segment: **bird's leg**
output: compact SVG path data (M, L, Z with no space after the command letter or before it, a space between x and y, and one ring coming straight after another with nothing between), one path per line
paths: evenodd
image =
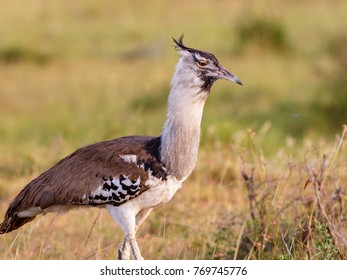
M130 245L126 237L125 237L120 244L118 248L118 259L121 260L126 260L130 259Z
M131 253L133 257L134 260L143 260L143 257L141 255L136 239L135 234L132 236L133 235L129 235L127 238L130 244Z
M125 237L120 244L118 248L118 259L121 260L126 260L130 258L130 240L129 240ZM136 223L135 234L139 227L149 215L151 213L152 209L153 208L149 209L145 209L140 211L136 216ZM133 251L135 250L131 250L134 255Z
M109 205L107 208L108 211L112 217L121 227L125 234L125 239L121 243L119 249L120 254L122 259L129 257L129 252L128 254L129 249L127 249L130 244L130 251L134 259L143 259L136 241L135 235L136 233L136 217L137 213L131 208L125 204L121 205L121 206L117 207Z
M131 245L131 243L135 243L129 239L127 239L127 237L125 237L120 244L118 248L118 259L121 260L128 260L130 257L130 246L132 253L134 257L136 253L135 254L136 249L134 250L135 247L139 248L138 247L136 240L135 241L136 244ZM152 210L152 208L150 209L145 209L140 211L136 216L136 223L135 234L140 225L144 222L144 220L148 217ZM140 257L142 258L141 254Z
M149 208L151 209L144 209L139 212L136 216L136 231L137 231L139 227L149 215L153 209L154 208Z

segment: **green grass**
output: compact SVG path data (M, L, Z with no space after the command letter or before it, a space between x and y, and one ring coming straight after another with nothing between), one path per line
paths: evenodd
M159 135L166 116L166 100L177 57L171 38L184 33L186 45L213 52L223 65L243 80L243 88L220 80L215 84L205 108L199 157L195 171L170 203L153 212L139 231L139 242L145 259L337 259L346 258L346 137L340 140L346 119L346 79L347 75L346 34L347 5L343 0L329 3L325 1L292 3L287 1L192 1L176 1L172 3L156 0L147 1L145 6L141 1L24 1L22 5L6 0L0 15L0 213L5 213L9 203L25 184L78 147L94 142L131 134ZM38 218L21 230L0 237L0 259L107 259L116 257L116 248L122 237L122 232L105 212L97 209L83 209L58 217L48 215ZM323 175L323 182L315 180L315 173ZM308 178L313 182L304 188ZM320 191L316 191L319 184L324 185ZM322 163L328 163L327 167L322 169Z

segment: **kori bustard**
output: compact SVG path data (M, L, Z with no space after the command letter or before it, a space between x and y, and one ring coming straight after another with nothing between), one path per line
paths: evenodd
M200 134L200 127L204 104L210 92L211 87L217 79L224 79L242 85L241 81L222 66L213 54L188 47L183 44L181 36L178 40L174 40L176 49L180 52L181 56L176 66L176 70L171 83L171 89L168 100L167 118L161 135L156 137L142 136L129 136L93 144L79 149L33 180L16 196L10 204L0 227L0 234L7 233L16 229L33 220L38 214L52 212L60 213L78 206L92 206L105 207L114 220L118 223L124 232L125 236L118 248L118 259L130 259L130 253L133 259L142 259L136 240L136 231L154 208L168 202L182 185L194 168L197 157Z

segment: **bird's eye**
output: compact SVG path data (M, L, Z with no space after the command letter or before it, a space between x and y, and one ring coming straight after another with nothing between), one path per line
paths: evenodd
M207 61L203 60L199 60L198 63L199 66L203 67L207 65Z

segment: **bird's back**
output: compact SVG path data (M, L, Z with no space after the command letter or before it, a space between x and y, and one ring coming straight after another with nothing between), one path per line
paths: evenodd
M0 233L5 233L13 230L34 219L37 214L44 212L60 212L78 205L102 206L108 204L118 206L138 196L152 186L145 184L151 176L166 181L166 170L160 160L159 150L161 141L161 137L130 136L97 143L79 149L33 180L17 195L11 203L5 215L5 220L0 226Z

